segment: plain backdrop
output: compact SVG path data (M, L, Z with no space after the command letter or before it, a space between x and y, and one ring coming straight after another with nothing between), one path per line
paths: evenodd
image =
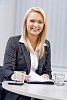
M27 9L33 6L37 6L42 8L46 13L48 21L48 26L47 39L50 41L51 45L51 55L52 67L67 68L67 60L66 62L67 58L67 0L0 0L0 65L3 65L3 58L6 44L9 37L12 36L21 34L21 27L23 19L23 17Z

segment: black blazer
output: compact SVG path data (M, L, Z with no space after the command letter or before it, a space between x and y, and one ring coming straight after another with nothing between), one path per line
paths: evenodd
M10 37L7 43L4 57L4 75L6 79L10 79L12 74L13 74L15 69L16 71L20 70L18 71L25 70L28 75L30 72L31 66L30 53L26 48L24 44L25 43L20 43L19 41L21 37L21 35L18 36ZM45 41L45 42L47 46L45 46L45 52L43 57L39 60L38 67L36 71L36 73L38 73L40 75L44 74L48 74L50 78L52 77L51 72L51 55L50 44L48 40Z

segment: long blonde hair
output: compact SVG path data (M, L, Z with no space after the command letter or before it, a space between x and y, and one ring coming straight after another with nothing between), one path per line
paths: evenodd
M33 7L28 10L27 11L24 17L22 31L21 32L23 33L21 33L23 36L23 40L24 38L26 48L30 51L31 51L30 40L29 42L27 31L26 23L28 15L32 12L37 12L41 14L43 16L44 22L43 30L42 31L40 35L39 33L38 45L39 45L37 49L39 59L40 57L41 59L44 54L45 48L44 49L44 44L46 36L47 26L47 21L46 16L44 12L41 8L37 7Z

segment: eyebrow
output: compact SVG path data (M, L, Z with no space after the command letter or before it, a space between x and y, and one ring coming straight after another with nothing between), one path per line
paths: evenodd
M39 21L43 22L43 20L42 20L30 19L31 20Z

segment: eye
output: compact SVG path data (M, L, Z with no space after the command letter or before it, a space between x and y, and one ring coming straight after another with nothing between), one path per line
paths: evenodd
M38 21L39 25L40 24L44 23L42 21Z
M33 19L31 19L30 22L35 22L35 20Z

